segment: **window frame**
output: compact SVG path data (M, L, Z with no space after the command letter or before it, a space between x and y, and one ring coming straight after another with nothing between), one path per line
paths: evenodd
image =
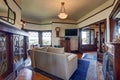
M48 46L52 46L52 30L30 30L24 29L25 31L30 32L38 32L38 38L39 40L38 41L40 45L40 47ZM51 45L43 45L42 42L42 32L51 32Z

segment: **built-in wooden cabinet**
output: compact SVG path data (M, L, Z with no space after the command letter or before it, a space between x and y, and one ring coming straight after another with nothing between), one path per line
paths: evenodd
M7 35L5 33L1 32L0 33L0 76L2 76L8 71L9 63L8 65L9 62L8 55L7 42L6 44L7 40Z
M78 37L74 36L76 37L60 37L60 47L64 47L65 52L77 52L78 50Z
M60 41L60 47L64 47L64 51L66 52L70 52L70 39L62 38Z
M60 38L60 47L64 47L65 52L70 52L70 38L62 38L64 37Z
M17 76L19 71L22 67L24 64L24 62L27 57L28 40L28 36L27 32L24 31L16 28L11 25L6 24L2 22L0 22L0 80L4 80L2 79L9 80L14 80Z

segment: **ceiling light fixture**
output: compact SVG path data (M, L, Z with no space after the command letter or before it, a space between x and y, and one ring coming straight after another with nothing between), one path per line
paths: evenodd
M68 15L65 10L64 4L66 3L62 2L61 1L61 6L60 13L58 15L59 18L61 19L65 19L69 16Z

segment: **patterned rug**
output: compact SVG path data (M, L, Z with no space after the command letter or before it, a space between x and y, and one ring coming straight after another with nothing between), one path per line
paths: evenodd
M86 77L89 65L90 62L85 60L78 60L78 67L74 74L71 76L70 80L86 80Z

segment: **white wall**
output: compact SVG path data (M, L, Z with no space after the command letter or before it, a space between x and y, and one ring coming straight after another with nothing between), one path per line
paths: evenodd
M58 37L56 37L56 33L55 29L56 27L60 27L60 34L59 32L60 36L60 37L64 37L65 35L64 36L65 32L65 29L72 29L77 28L79 27L75 24L65 24L57 23L53 23L52 26L52 45L60 45L59 42L60 38Z
M107 19L107 42L111 41L110 40L110 32L109 25L110 27L109 22L109 16L111 13L117 1L118 0L116 0L114 5L111 7L103 11L88 19L78 24L79 28L80 28L93 23L104 19ZM104 9L108 6L112 5L114 0L108 0L108 1L99 7L92 11L88 14L80 19L78 22L82 21L83 20L97 12L100 11L100 8Z
M65 29L71 29L78 28L78 25L76 24L69 24L57 23L53 23L46 25L39 25L31 24L27 23L25 27L25 29L32 30L52 30L52 46L56 45L60 45L59 42L60 38L58 37L56 37L56 33L55 29L56 27L60 27L60 34L59 32L60 37L64 37L65 35L64 36L65 32Z
M30 30L52 30L51 27L52 25L51 24L45 25L39 25L26 23L24 28Z

